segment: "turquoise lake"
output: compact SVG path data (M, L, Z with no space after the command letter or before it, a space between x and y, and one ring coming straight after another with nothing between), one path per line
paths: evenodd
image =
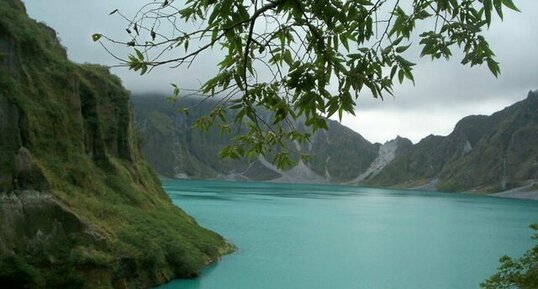
M536 244L528 225L538 222L538 202L456 194L391 190L342 186L316 185L301 185L187 180L189 181L164 181L163 185L173 202L195 217L201 225L218 232L238 247L237 251L205 270L199 279L172 281L158 289L416 289L474 289L497 269L499 258L503 255L517 257Z

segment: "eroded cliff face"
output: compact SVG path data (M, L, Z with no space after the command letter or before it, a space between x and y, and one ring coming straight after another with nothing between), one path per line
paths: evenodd
M316 131L309 144L295 145L296 152L308 154L312 157L306 162L300 162L297 167L284 171L277 169L264 158L253 160L223 160L218 157L218 153L234 136L221 136L218 129L205 133L191 128L195 118L209 111L211 101L205 102L187 116L176 112L172 104L159 95L135 96L134 103L136 120L145 139L143 152L158 173L165 177L176 178L221 178L262 181L314 183L339 183L386 187L482 193L493 193L523 187L527 187L535 191L538 183L538 135L538 91L530 91L526 99L489 116L475 115L465 117L457 123L452 133L447 136L427 136L415 145L408 139L399 137L382 145L370 143L359 134L333 121L329 121L329 131ZM194 107L198 100L192 99L182 99L186 107Z
M198 104L200 100L192 98L184 98L174 105L162 95L147 95L133 96L135 119L143 137L143 153L158 174L168 178L209 178L296 183L344 183L349 182L368 169L377 156L380 145L371 143L357 133L335 121L328 120L329 131L321 130L314 133L311 138L311 142L303 144L295 143L289 144L291 158L297 160L298 166L285 170L281 170L272 165L269 160L262 157L252 160L246 159L235 160L219 158L219 152L232 141L233 135L221 134L219 127L212 127L208 133L193 128L194 120L208 112L216 104L211 100ZM186 114L178 113L176 109L181 106L197 108ZM311 158L307 161L299 161L301 154L308 154ZM304 130L304 125L298 120L294 124L297 129Z
M538 131L538 91L531 91L525 99L485 118L481 134L476 133L474 142L469 150L458 157L448 161L439 175L439 183L438 187L440 190L457 191L499 192L527 185L538 181Z
M538 112L538 91L531 91L525 99L489 116L479 115L465 117L457 123L452 133L447 136L428 136L412 147L406 152L397 157L376 176L367 182L367 184L377 186L411 188L415 187L446 191L466 191L480 193L493 193L520 187L531 186L538 181Z
M17 0L1 0L0 5L0 284L8 288L145 288L178 277L196 276L202 267L230 249L222 237L201 227L190 217L174 206L161 188L159 182L141 156L132 120L129 94L121 85L120 81L105 68L95 65L77 65L67 61L65 51L58 41L53 30L28 18L21 2Z

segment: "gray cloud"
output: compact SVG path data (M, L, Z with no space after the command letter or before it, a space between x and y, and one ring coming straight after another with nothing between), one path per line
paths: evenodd
M470 68L459 63L462 58L462 53L455 53L453 58L448 61L442 60L432 61L428 58L419 58L419 49L409 52L409 57L419 64L415 68L416 87L409 83L396 87L395 91L396 101L389 100L382 102L373 100L369 97L362 98L358 105L364 109L376 108L383 106L390 109L394 106L398 109L421 109L425 106L438 106L455 105L467 103L479 103L486 99L508 99L514 101L523 97L529 90L538 88L538 54L536 50L538 46L538 20L533 13L538 10L538 1L528 0L517 2L523 13L510 12L506 13L504 22L496 21L492 24L492 28L486 35L501 64L502 73L497 80L490 72L486 66Z
M374 99L366 93L359 98L357 105L359 117L346 116L343 123L358 131L370 140L382 142L398 135L410 137L415 142L429 134L448 134L458 119L469 114L489 114L525 97L528 91L538 88L538 19L534 15L538 8L538 0L522 0L517 3L522 13L506 11L504 22L495 21L487 35L491 45L501 63L502 74L498 79L494 78L485 67L469 68L458 63L462 56L458 53L448 62L443 60L432 62L428 59L419 59L419 49L409 50L409 57L418 63L415 72L416 86L408 83L395 88L395 97L388 96L384 101ZM88 62L113 65L117 62L99 46L91 41L91 34L98 32L103 32L117 39L128 39L128 35L124 32L125 24L119 17L108 16L109 12L117 8L127 15L132 15L149 0L97 0L93 1L71 0L24 0L30 16L49 25L58 31L63 44L67 47L69 57L76 62ZM219 53L209 52L198 58L196 63L189 69L171 69L161 67L142 77L135 73L126 69L113 69L123 80L127 88L134 92L162 91L170 92L170 83L177 83L184 87L197 87L200 81L207 79L215 71ZM117 48L116 52L121 55L126 55L129 50Z

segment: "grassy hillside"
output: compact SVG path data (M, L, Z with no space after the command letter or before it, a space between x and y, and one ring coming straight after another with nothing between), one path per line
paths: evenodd
M122 86L119 79L102 67L94 65L77 65L67 60L65 50L59 43L53 30L28 18L21 2L17 0L2 0L0 6L0 143L0 283L7 288L145 288L176 277L191 277L197 275L203 267L231 248L222 237L199 226L194 219L173 205L161 188L158 180L142 158L132 120L128 93Z

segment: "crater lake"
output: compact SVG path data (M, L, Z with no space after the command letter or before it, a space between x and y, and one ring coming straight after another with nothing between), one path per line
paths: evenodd
M163 181L163 185L173 202L195 217L201 225L219 232L237 247L237 251L207 268L199 278L173 281L158 288L163 289L349 289L474 289L480 287L480 283L495 272L501 256L518 257L535 245L529 225L538 222L538 201L520 200L461 194L325 185L277 184L267 183L181 180L177 181Z

